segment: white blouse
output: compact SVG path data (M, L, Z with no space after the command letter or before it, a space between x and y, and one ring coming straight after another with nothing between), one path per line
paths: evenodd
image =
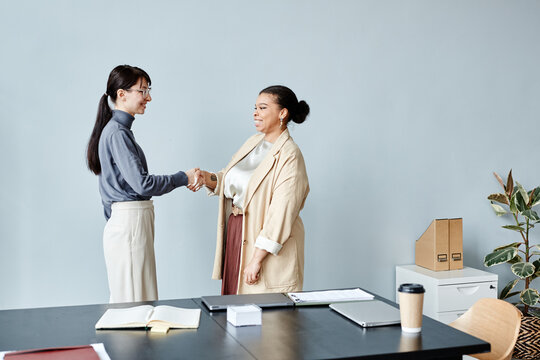
M233 200L233 204L238 208L243 209L244 205L246 189L250 179L253 173L265 157L273 145L273 144L263 139L257 146L240 161L229 170L225 176L224 183L224 193L225 197Z

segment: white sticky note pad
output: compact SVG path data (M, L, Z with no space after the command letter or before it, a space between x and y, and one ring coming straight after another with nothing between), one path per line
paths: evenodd
M260 307L251 303L250 305L235 306L231 306L227 307L227 321L236 326L262 325L262 311Z

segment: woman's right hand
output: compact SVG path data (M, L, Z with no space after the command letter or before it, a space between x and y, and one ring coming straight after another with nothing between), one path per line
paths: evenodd
M215 174L202 170L200 172L203 183L206 187L213 191L216 187L217 183L217 178Z

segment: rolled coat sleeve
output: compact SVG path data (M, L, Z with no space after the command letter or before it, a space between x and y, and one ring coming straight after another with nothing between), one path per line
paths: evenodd
M271 253L277 255L291 234L293 227L300 212L304 205L305 200L309 191L308 181L304 162L301 153L296 153L287 158L278 174L270 204L263 223L263 227L256 240L255 246Z
M212 191L210 188L206 187L207 194L208 196L212 196L219 195L220 187L223 178L224 170L225 169L220 170L222 171L211 173L216 175L216 185L214 189Z
M120 130L111 134L111 150L112 156L122 176L131 188L137 193L144 196L158 196L169 192L177 187L187 185L188 180L186 175L182 170L172 175L150 175L143 165L141 158L135 146L129 136L125 131Z

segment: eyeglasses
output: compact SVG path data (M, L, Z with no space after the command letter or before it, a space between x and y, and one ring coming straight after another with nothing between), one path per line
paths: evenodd
M151 88L147 88L145 89L125 89L125 91L137 91L141 93L144 99L150 95Z

